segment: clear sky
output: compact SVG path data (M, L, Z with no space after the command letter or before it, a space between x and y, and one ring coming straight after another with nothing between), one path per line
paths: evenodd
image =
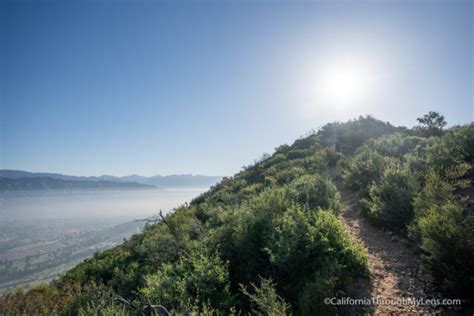
M1 169L16 169L84 175L123 175L135 173L145 175L180 173L231 175L266 152L271 153L274 148L330 121L351 119L361 114L369 114L397 125L415 125L415 118L431 110L442 111L450 124L473 122L473 1L467 1L263 1L86 1L4 1L0 3Z

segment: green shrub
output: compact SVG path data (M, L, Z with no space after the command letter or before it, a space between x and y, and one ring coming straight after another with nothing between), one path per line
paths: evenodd
M379 138L369 140L366 144L367 147L372 149L383 156L389 157L402 158L406 154L418 150L417 147L425 147L429 141L424 138L413 136L407 136L400 133L394 133L392 134L385 135Z
M396 164L396 159L385 157L366 146L364 146L350 159L342 163L342 178L347 186L352 189L359 191L360 195L363 197L367 196L369 187L373 182L378 182L385 169L388 165Z
M320 157L320 159L326 163L328 167L334 167L336 166L338 161L343 158L343 155L339 152L337 152L334 148L330 147L326 147L316 152L315 155L316 157Z
M74 282L70 282L63 285L61 291L57 286L42 284L32 287L30 290L26 291L21 288L12 293L7 293L0 297L0 314L3 315L56 315L62 313L67 309L69 305L73 303L76 294L80 292L81 288L79 284Z
M147 300L164 305L169 309L183 310L197 305L203 307L207 304L213 307L223 310L230 308L232 297L229 291L229 285L227 263L223 262L217 254L210 254L202 250L196 250L188 257L183 257L175 263L167 263L162 265L156 273L146 276L146 287L142 288L141 292Z
M344 154L353 154L363 143L372 138L375 138L385 134L392 133L398 129L388 123L386 123L369 116L360 116L359 118L343 123L331 123L322 127L318 134L323 144L330 146L334 146L336 150Z
M107 316L114 315L123 316L132 314L131 306L126 305L117 300L117 296L113 290L109 287L107 287L102 284L89 283L85 286L80 294L76 297L74 302L69 307L66 314L84 316L88 315Z
M264 249L271 233L274 229L271 218L280 217L293 203L288 196L287 190L279 188L273 188L265 191L255 197L246 205L236 209L228 211L224 216L224 221L222 226L210 233L210 239L209 244L214 245L222 255L223 260L228 261L231 281L236 286L239 284L249 284L257 281L256 277L259 275L264 277L268 276L272 269L268 255Z
M419 187L419 185L415 177L406 169L398 167L394 167L386 169L379 183L373 183L370 187L368 197L361 200L362 212L377 224L383 227L398 233L404 232L407 226L411 221L414 215L412 201Z
M473 239L474 229L474 214L465 208L464 199L453 194L454 187L431 170L427 177L425 186L414 202L416 218L410 226L410 236L418 241L423 252L422 258L424 263L436 279L442 290L456 297L467 298L474 302L474 277L472 273L474 269L474 246L468 241Z
M354 242L346 231L344 225L330 212L312 209L295 202L288 191L283 188L275 188L264 191L247 205L233 211L228 211L224 219L223 225L210 234L209 244L213 244L222 254L222 258L229 263L229 278L231 282L231 289L240 284L248 285L259 282L258 276L274 280L277 285L276 289L294 309L295 313L300 314L300 300L301 290L307 285L308 281L323 280L316 277L338 280L338 284L348 288L355 277L364 273L366 264L364 252L360 246ZM324 308L323 297L312 296L310 301L304 302L315 308ZM252 310L252 302L240 297L239 302L243 312ZM315 176L308 176L300 180L306 185L306 180L314 184ZM319 178L323 182L327 182L327 178ZM335 287L330 287L327 291L334 291ZM331 266L330 271L325 268Z
M260 315L264 316L268 315L277 316L282 316L289 315L290 313L291 306L285 302L283 298L276 293L275 287L271 279L261 279L260 286L256 286L254 283L250 283L252 288L251 293L244 285L240 285L242 293L250 299L252 307L251 313L254 315Z
M459 178L462 174L472 170L474 163L474 124L470 124L470 125L454 128L443 135L440 140L433 145L427 153L427 158L432 168L436 169L438 173L448 178ZM448 172L460 167L463 171L453 176Z
M336 187L328 177L317 175L304 175L291 182L289 186L290 196L300 204L306 206L311 209L315 210L319 208L329 209L337 213L341 210L340 197Z
M324 311L327 307L324 303L324 298L332 296L336 289L336 280L339 285L349 291L353 280L366 272L366 257L362 247L353 240L346 231L344 225L330 212L320 210L316 212L297 206L289 208L282 216L274 218L272 222L273 230L265 248L272 264L276 268L274 279L282 292L292 305L298 314L305 315L305 311ZM304 289L313 289L306 297ZM319 291L313 291L316 287Z

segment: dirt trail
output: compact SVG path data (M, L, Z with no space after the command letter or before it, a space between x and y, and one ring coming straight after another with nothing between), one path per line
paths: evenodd
M377 299L396 299L400 298L435 299L441 298L441 294L435 292L431 279L420 271L416 256L413 251L400 243L397 237L372 226L362 218L357 207L357 197L355 193L344 188L341 183L335 181L347 210L339 216L348 227L351 234L359 240L367 250L369 268L371 276L371 280L361 280L359 286L359 297L365 297ZM373 313L377 315L424 315L443 314L443 309L430 306L418 306L409 304L400 306L386 305L377 305L370 309L364 309L367 314Z

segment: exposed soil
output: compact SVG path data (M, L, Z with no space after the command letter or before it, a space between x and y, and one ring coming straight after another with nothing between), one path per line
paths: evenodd
M358 285L359 297L378 299L389 299L396 300L401 298L432 299L442 299L442 295L436 292L431 278L422 272L419 267L418 256L410 249L400 242L399 238L391 233L374 227L361 216L358 208L357 197L355 193L346 189L340 182L336 181L342 200L346 207L346 211L339 216L347 226L351 234L360 241L367 251L370 280L360 280ZM454 307L444 310L440 307L430 306L418 306L414 304L394 305L378 305L365 307L362 314L389 315L423 315L446 314L458 314Z

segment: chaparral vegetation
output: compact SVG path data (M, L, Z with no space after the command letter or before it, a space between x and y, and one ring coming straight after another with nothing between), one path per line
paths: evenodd
M119 246L94 255L49 284L7 294L0 299L0 314L21 314L128 315L151 313L156 304L181 313L199 312L204 314L323 315L335 312L334 307L324 304L324 297L334 297L338 291L354 295L356 279L368 277L366 250L348 231L338 215L345 211L334 181L338 179L349 189L356 192L362 213L375 227L392 231L417 251L423 269L433 276L439 291L468 303L474 301L474 217L472 181L474 177L474 124L446 128L443 116L433 111L418 120L420 125L414 128L396 127L368 116L343 123L331 123L289 145L282 145L230 178L225 178L205 193L151 224Z

